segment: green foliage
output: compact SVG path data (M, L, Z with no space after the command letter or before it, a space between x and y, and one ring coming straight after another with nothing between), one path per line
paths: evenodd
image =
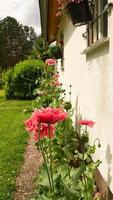
M37 94L37 96L34 103L34 106L39 108L42 107L46 107L50 106L54 107L54 106L58 107L62 105L63 101L63 94L62 96L60 95L64 93L64 89L63 91L62 86L55 86L55 84L56 80L54 79L55 69L53 66L48 66L44 65L43 80L40 81L40 87L39 87L34 90L34 94L38 93Z
M0 65L1 67L6 69L6 68L14 66L17 63L21 60L25 59L30 53L33 48L36 37L36 35L33 28L32 27L24 26L18 23L15 18L9 17L3 18L5 19L0 20Z
M4 96L4 90L0 90L0 100L3 100Z
M67 166L63 164L54 168L53 172L54 187L55 199L60 200L58 199L73 200L79 200L83 199L87 200L91 200L93 199L94 185L94 180L93 178L94 172L98 166L99 164L99 162L93 163L93 162L86 166L83 164L82 164L77 168L71 167L70 170L70 175L69 177ZM38 183L39 187L38 190L39 194L36 200L40 200L39 199L44 197L48 199L51 199L51 192L50 186L48 182L48 178L46 169L45 165L43 165L38 176Z
M36 86L36 80L40 79L41 73L41 71L43 67L43 62L39 60L26 60L22 62L20 62L13 68L15 69L10 69L5 73L4 78L4 84L5 94L7 99L32 99L34 98L33 91ZM37 88L39 85L39 81L37 84Z
M48 50L48 51L50 55L50 57L52 57L56 59L58 59L62 58L62 48L58 45L53 45L55 46L50 46Z
M58 123L56 127L56 131L54 139L50 141L49 139L45 138L41 141L43 145L43 150L47 160L46 160L48 167L48 173L47 172L47 167L44 163L39 172L38 179L37 181L39 186L38 189L39 194L36 200L44 199L71 200L93 200L94 188L95 188L94 175L96 170L100 163L100 161L93 162L92 157L96 150L96 146L91 146L88 144L88 133L84 128L80 133L76 132L77 129L73 127L73 123L70 117L63 122ZM54 195L54 199L51 195L51 187L48 180L48 174L51 176L50 158L50 154L49 150L50 144L52 147L52 173L53 179ZM87 136L87 140L83 140L83 136ZM68 114L71 116L71 113Z
M40 58L41 59L44 61L48 58L50 57L48 53L48 49L49 45L46 43L44 44L43 38L41 35L37 37L35 43L34 47L31 52L30 57L30 58L34 59L32 58L36 59Z
M33 58L37 59L38 58L42 59L44 61L49 58L53 58L57 59L62 58L62 49L60 45L54 45L50 46L52 45L49 46L47 42L44 42L44 40L42 36L40 35L41 36L37 37L33 50L32 49L30 57Z
M3 76L3 80L5 93L6 99L13 99L14 97L14 86L12 78L13 74L13 68L10 69L9 69L5 72L4 72Z
M1 90L3 85L2 76L2 69L0 67L0 90Z

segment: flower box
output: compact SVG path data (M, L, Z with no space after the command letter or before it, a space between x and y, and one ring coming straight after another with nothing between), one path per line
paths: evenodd
M90 12L88 1L89 0L84 0L82 1L78 2L80 3L71 2L70 4L69 2L67 6L67 10L69 14L69 15L71 18L73 25L77 25L75 24L82 25L87 24L88 22L92 20L92 16Z

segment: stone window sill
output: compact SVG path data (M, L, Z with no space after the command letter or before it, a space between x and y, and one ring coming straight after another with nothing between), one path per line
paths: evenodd
M97 41L87 48L82 52L80 53L83 54L87 54L99 49L100 48L105 45L108 44L109 44L109 38L107 37L105 37Z

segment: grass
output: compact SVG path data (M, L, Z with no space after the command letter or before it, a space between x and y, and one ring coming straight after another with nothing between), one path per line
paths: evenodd
M14 101L16 100L10 101L6 101L3 96L3 91L0 91L0 200L12 200L13 198L13 194L15 190L15 183L16 177L19 173L19 171L23 161L23 157L25 149L27 142L28 136L24 128L23 121L24 121L26 117L23 111L24 108L28 107L31 103L30 101Z

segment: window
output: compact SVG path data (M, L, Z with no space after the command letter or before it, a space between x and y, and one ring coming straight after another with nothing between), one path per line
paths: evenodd
M89 3L91 11L93 17L93 21L88 24L87 27L87 32L86 30L87 38L87 45L88 47L92 45L94 43L103 38L107 37L108 33L108 19L107 8L106 6L108 2L106 1L108 0L90 0Z

